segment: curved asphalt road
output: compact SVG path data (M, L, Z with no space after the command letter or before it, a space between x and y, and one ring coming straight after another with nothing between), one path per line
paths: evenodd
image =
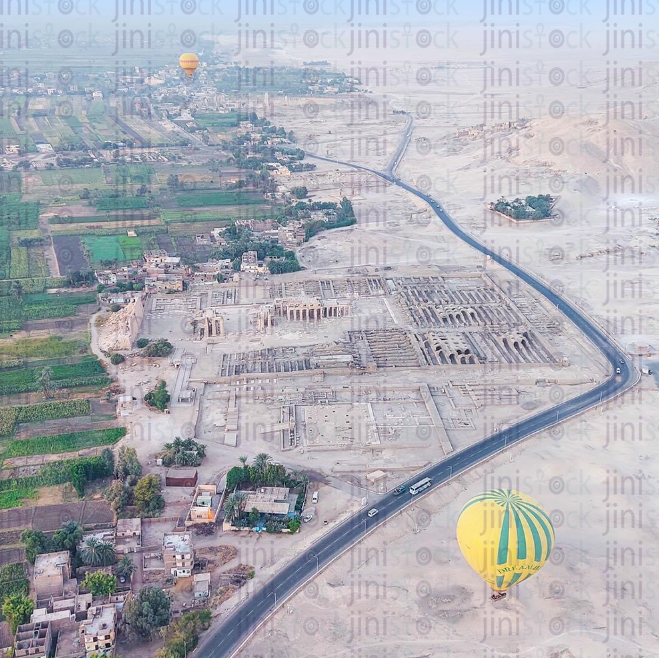
M520 278L551 302L591 340L611 364L613 373L619 367L621 372L589 391L498 432L428 468L414 477L412 482L428 476L432 479L432 486L424 494L436 488L452 477L474 466L510 445L584 411L620 393L635 383L637 374L628 358L612 340L574 306L532 275L481 244L473 237L460 228L437 201L398 179L394 171L411 138L412 122L411 117L399 147L384 173L356 165L318 156L316 158L370 172L406 190L427 202L442 222L458 237L478 251L504 267ZM291 594L322 568L360 539L363 535L384 522L420 497L413 497L407 492L396 498L391 492L381 497L378 502L379 515L369 519L365 508L317 540L307 552L291 561L281 571L234 610L217 630L212 631L195 652L195 658L229 658L249 637L256 628Z

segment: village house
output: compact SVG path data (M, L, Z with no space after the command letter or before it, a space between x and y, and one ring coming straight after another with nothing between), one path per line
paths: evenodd
M188 577L192 574L192 570L194 565L194 552L192 544L192 536L188 533L166 533L163 538L163 551L162 551L165 570L172 575L176 577Z
M81 637L85 646L85 651L88 658L93 654L113 655L116 636L117 614L117 610L114 604L91 607L88 612L88 618L80 624L80 631Z
M44 658L51 655L52 645L53 641L51 627L49 622L24 623L18 626L15 638L14 655L17 658Z
M42 554L37 555L34 566L34 570L33 585L38 598L63 595L67 585L71 579L71 571L70 554L67 550L59 552Z
M213 484L201 484L196 489L193 497L193 501L189 510L185 523L185 527L201 523L215 523L218 517L222 496L218 493L217 486Z

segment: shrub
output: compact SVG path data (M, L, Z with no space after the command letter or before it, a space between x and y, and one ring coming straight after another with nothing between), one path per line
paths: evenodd
M112 365L118 365L124 362L125 358L122 354L118 353L113 353L110 357L110 361Z
M119 304L115 304L117 303L110 305L110 311L114 312L118 312L123 307Z
M144 399L149 406L154 407L163 412L167 407L171 399L169 394L166 389L166 383L161 380L155 389L145 394Z
M174 349L171 343L165 339L159 339L150 343L142 350L142 355L148 357L163 357L168 356L172 353Z
M137 340L136 345L137 347L141 349L145 347L149 344L150 340L147 338L141 338Z

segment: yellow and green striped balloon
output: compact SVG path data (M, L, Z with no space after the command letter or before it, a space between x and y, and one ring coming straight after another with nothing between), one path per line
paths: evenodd
M496 592L503 592L531 576L541 569L550 555L555 539L553 527L549 518L537 501L517 491L498 489L483 492L472 499L463 507L459 517L456 530L458 543L467 562Z

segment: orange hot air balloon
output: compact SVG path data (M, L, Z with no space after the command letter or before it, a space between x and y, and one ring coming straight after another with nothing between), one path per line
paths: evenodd
M192 77L199 65L199 59L196 54L192 53L185 53L180 56L179 61L180 68L181 67L189 77Z

